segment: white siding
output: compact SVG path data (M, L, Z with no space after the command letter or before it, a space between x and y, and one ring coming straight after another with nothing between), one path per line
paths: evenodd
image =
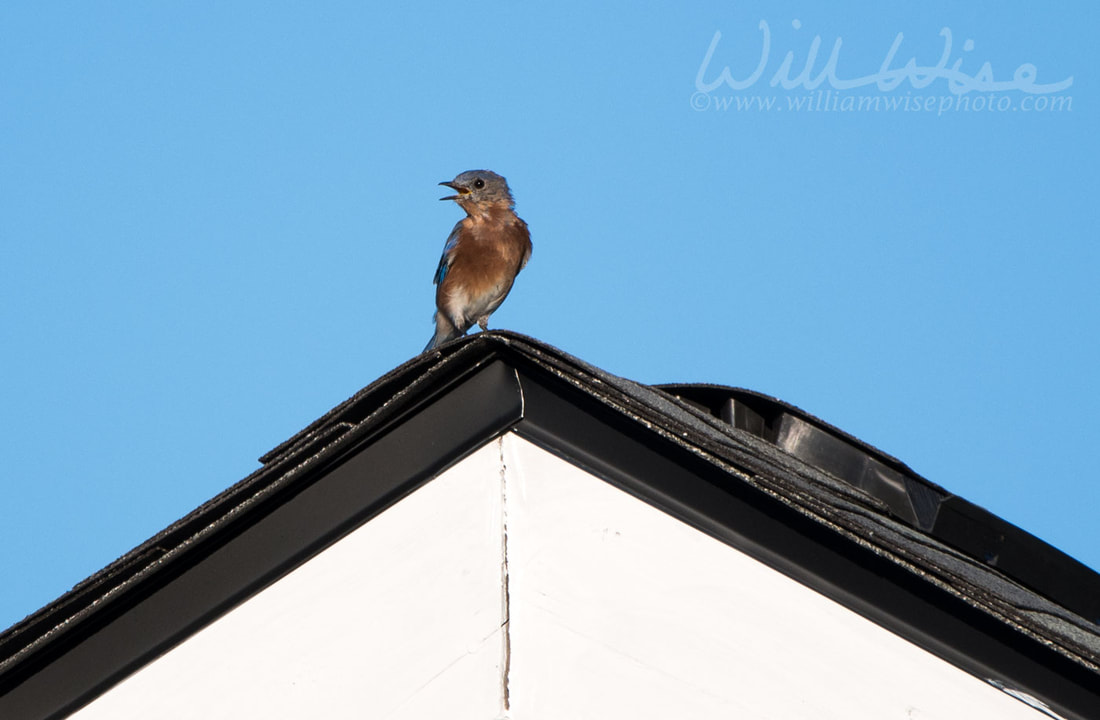
M511 653L510 693L512 716L518 720L720 718L792 720L905 720L946 719L1034 720L1045 715L764 565L514 436L506 441Z
M116 686L72 717L82 720L219 719L394 718L492 718L500 712L501 611L500 450L495 442L403 500Z
M118 685L74 715L81 720L256 718L511 718L518 720L737 718L789 720L912 720L959 717L1034 720L1043 714L748 557L511 434L493 442ZM508 599L502 593L502 547L508 547ZM509 615L507 662L501 619ZM503 709L505 676L510 708Z

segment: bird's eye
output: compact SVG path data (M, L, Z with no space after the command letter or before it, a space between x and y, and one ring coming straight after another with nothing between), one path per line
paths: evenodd
M483 180L481 179L477 179L474 183L474 188L479 189L483 188L485 184Z

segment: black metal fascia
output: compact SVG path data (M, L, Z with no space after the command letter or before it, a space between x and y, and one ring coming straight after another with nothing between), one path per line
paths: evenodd
M969 672L1040 697L1064 717L1085 720L1100 706L1098 674L1001 617L976 605L896 555L830 523L765 487L760 479L792 472L789 458L750 437L692 432L644 403L663 401L615 383L626 383L514 338L497 336L457 344L433 358L420 357L342 405L268 455L266 467L165 532L163 553L126 579L91 584L95 599L70 613L64 601L44 610L25 632L8 636L9 644L27 638L22 647L0 659L0 719L33 720L62 717L365 522L495 436L511 430L639 498L788 575ZM127 556L136 563L155 543L156 538Z
M610 483L760 561L978 677L1024 691L1043 700L1065 718L1093 720L1100 705L1099 675L941 587L879 548L860 543L730 474L752 470L731 468L718 458L707 459L668 437L663 440L649 428L579 389L566 390L546 369L526 367L519 371L527 409L516 433L599 476Z
M243 502L198 538L183 543L123 586L111 588L83 615L62 620L56 631L9 658L0 674L0 718L7 720L41 720L66 716L144 664L259 591L400 499L453 463L514 425L521 417L523 402L514 369L492 358L469 375L455 379L430 399L421 398L382 426L368 424L345 434L337 443L302 461L292 482Z

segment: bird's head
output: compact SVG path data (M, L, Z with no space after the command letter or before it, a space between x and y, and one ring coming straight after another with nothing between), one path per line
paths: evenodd
M514 202L505 178L489 170L470 170L460 174L451 181L445 181L438 184L454 189L457 194L444 197L439 200L453 200L470 213L474 208L501 205L510 209Z

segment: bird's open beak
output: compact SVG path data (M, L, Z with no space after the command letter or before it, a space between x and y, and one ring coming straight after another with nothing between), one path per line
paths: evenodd
M440 200L456 200L465 195L469 195L471 191L467 188L456 184L452 181L439 182L439 185L450 187L458 192L458 194L440 198Z

